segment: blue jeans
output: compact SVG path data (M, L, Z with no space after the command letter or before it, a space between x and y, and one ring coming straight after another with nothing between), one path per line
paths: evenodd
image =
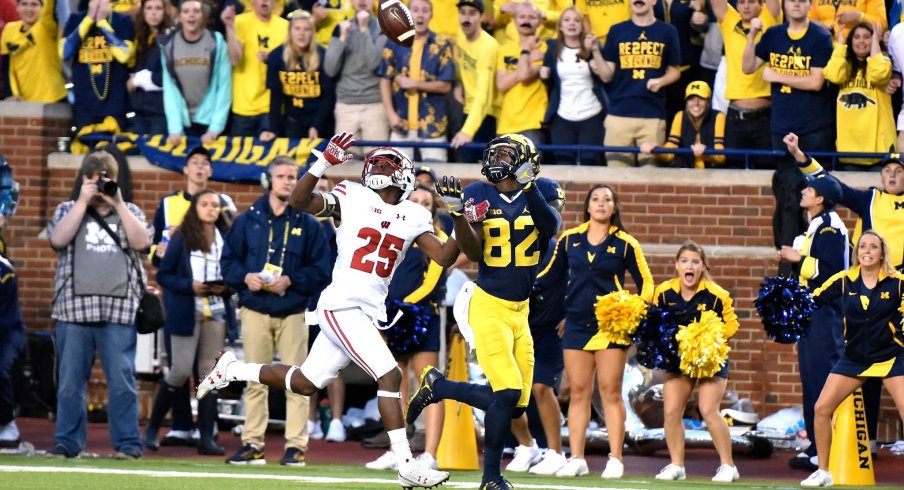
M230 135L240 137L252 137L257 138L263 130L265 125L265 121L269 116L267 113L253 116L244 116L232 113L231 118L231 122Z
M56 444L62 444L73 455L85 448L87 431L87 403L86 398L87 384L93 364L95 349L99 355L108 386L108 400L107 405L111 444L116 450L135 455L142 455L138 426L138 411L135 364L137 334L134 324L57 322L56 329L57 352L59 369L58 385L57 417L54 437Z

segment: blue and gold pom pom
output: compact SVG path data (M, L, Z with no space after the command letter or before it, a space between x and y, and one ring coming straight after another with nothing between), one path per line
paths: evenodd
M650 369L662 369L674 373L679 373L679 363L678 346L675 336L679 328L678 316L667 309L652 305L647 311L645 318L640 323L632 336L632 341L637 347L636 359L642 365Z
M391 351L398 353L406 353L417 352L425 340L432 310L428 307L411 304L396 300L386 302L387 317L391 319L395 318L399 310L402 314L395 323L384 332L387 344Z
M785 344L795 343L808 334L811 323L812 315L816 307L813 299L806 287L800 284L798 280L792 277L767 277L761 285L754 303L757 313L761 318L767 335L775 342Z

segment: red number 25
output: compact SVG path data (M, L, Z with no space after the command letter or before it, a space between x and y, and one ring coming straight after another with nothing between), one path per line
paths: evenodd
M378 277L387 278L393 270L396 261L404 245L404 239L389 234L383 235L378 230L371 228L363 228L358 232L358 237L367 240L366 244L356 250L351 261L351 268L367 273L375 273ZM372 260L365 258L376 252L379 260Z

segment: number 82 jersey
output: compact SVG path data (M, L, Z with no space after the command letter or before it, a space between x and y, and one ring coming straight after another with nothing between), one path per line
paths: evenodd
M340 203L341 221L336 233L338 254L332 274L332 282L321 294L318 309L334 310L359 307L369 316L380 321L386 321L385 302L392 275L403 259L412 242L424 233L433 233L433 221L429 211L422 206L407 200L394 205L386 203L376 192L358 183L343 180L331 192Z
M477 285L491 296L510 301L522 301L528 299L539 268L541 256L545 251L546 244L542 243L529 210L527 198L522 191L505 194L499 193L494 185L484 182L474 182L463 190L464 201L473 198L476 204L485 200L490 204L487 214L478 231L482 241L482 255L478 265ZM536 192L540 192L547 203L564 198L563 190L554 180L539 177L535 182Z

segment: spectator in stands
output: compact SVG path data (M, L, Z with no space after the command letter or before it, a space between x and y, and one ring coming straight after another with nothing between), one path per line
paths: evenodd
M282 361L299 366L307 356L308 330L304 320L304 314L312 296L321 290L330 276L329 266L330 254L319 225L314 217L291 207L287 201L297 182L298 168L294 158L282 156L270 161L267 171L269 192L257 200L249 210L238 216L226 239L221 261L225 281L239 293L244 360L254 363L271 363L277 351ZM232 464L264 464L264 437L269 417L267 386L257 383L249 383L243 396L246 419L242 436L242 447L226 461ZM295 466L303 465L307 443L308 397L287 392L286 403L285 452L279 464Z
M610 105L605 122L605 146L639 146L645 143L657 143L665 139L666 117L665 97L663 88L679 80L680 51L677 30L672 26L655 19L652 7L655 0L636 0L631 4L632 18L612 27L606 40L600 74L604 82L610 83ZM608 166L635 166L634 154L626 153L610 153L606 155ZM640 155L635 164L645 166L654 166L652 155ZM592 47L595 58L600 46L595 42Z
M723 37L725 54L726 72L725 98L729 101L726 117L725 144L730 149L754 149L767 150L772 148L772 143L764 137L770 132L771 94L769 83L762 79L762 72L766 67L761 67L749 74L744 73L742 69L744 53L752 19L758 19L764 30L781 23L781 4L779 0L739 0L736 8L726 0L710 0L709 6L716 18ZM757 168L770 168L774 165L771 159L763 158L754 158L750 160ZM744 168L745 160L739 157L728 158L729 166L736 168ZM754 43L758 42L763 33L760 29L753 38Z
M712 110L710 100L711 90L708 84L702 81L696 81L688 84L685 93L686 106L685 110L676 114L672 122L670 133L663 147L672 149L690 147L693 152L692 157L684 154L662 153L655 155L656 160L680 168L708 168L724 165L725 155L704 155L704 151L708 148L720 150L724 149L725 117L723 113ZM647 142L640 147L642 153L650 153L655 146Z
M831 36L820 26L811 24L808 15L812 0L789 0L784 4L787 23L774 26L766 30L758 42L756 40L763 27L762 19L756 18L751 19L742 64L743 73L750 75L765 64L761 78L771 84L772 106L770 127L773 150L785 151L784 135L794 132L800 138L801 146L817 151L834 151L835 131L832 90L825 84L824 69L831 56L832 44ZM802 179L793 160L789 158L775 159L776 171L773 177L773 192L776 202L773 220L774 240L776 248L792 244L794 238L805 230L806 226L799 203L799 186ZM780 273L788 273L787 267L780 267Z
M72 78L74 98L73 123L76 128L101 123L108 117L115 119L119 129L125 129L125 116L128 111L128 102L126 84L128 77L128 66L133 54L134 27L131 19L127 16L111 10L110 0L90 0L87 10L75 13L70 16L63 31L65 41L60 44L60 54L63 60L72 60Z
M146 283L139 253L150 247L153 230L138 207L122 200L119 188L112 196L99 190L101 183L106 190L117 177L118 167L110 153L99 151L86 156L80 170L82 183L77 199L58 205L48 226L49 243L58 253L58 264L55 278L52 317L56 322L56 346L59 370L58 379L55 444L49 453L54 457L72 458L85 448L87 433L87 408L85 401L88 381L97 350L109 389L107 408L111 441L117 459L137 459L142 453L138 427L138 402L135 378L136 329L134 321L142 292L141 285Z
M594 312L595 298L621 289L626 273L630 273L639 294L645 301L652 301L654 286L653 279L638 241L626 232L621 220L618 196L609 186L600 184L590 189L585 199L583 209L584 223L563 233L556 245L556 251L550 262L538 276L535 287L542 291L557 287L566 287L565 322L563 338L565 372L570 384L571 396L568 415L571 457L555 475L569 477L586 475L589 471L584 455L586 430L590 417L591 398L596 378L601 395L610 445L609 459L601 477L608 479L619 479L623 474L622 453L626 416L622 390L622 378L630 340L623 344L612 343L601 333ZM619 38L615 27L610 34L610 42Z
M171 21L163 0L142 0L141 14L137 18L135 26L136 44L135 65L131 68L131 72L127 85L130 95L130 101L135 114L130 121L130 130L138 134L157 135L167 134L166 117L164 107L163 88L163 71L160 52L159 38L170 25Z
M202 144L211 144L223 131L227 123L232 96L232 72L226 42L221 34L205 28L205 12L201 0L184 0L179 7L179 29L161 41L163 68L164 105L167 119L168 142L177 145L183 135L201 137Z
M574 6L583 16L583 23L584 31L598 38L601 45L605 45L609 31L615 25L621 22L629 20L632 16L631 2L627 0L604 1L584 0L576 0Z
M300 4L303 9L309 11L312 15L314 19L316 27L316 38L319 45L323 46L327 46L330 42L336 27L339 23L354 16L354 9L350 0L303 0Z
M691 82L701 80L700 61L703 45L703 33L708 28L705 2L701 0L692 0L688 1L657 1L654 5L654 14L656 18L675 27L678 35L680 58L680 79L667 87L665 92L667 108L666 113L666 119L671 120L676 114L684 109L684 93L687 86Z
M19 100L48 103L64 101L67 96L58 52L59 28L54 12L56 0L19 0L17 9L22 20L5 23L0 40L0 52L3 68L3 98L7 100Z
M382 52L388 40L379 27L377 19L372 15L374 0L352 0L356 14L353 19L342 21L337 27L326 51L324 70L327 74L337 80L335 114L335 127L354 133L357 140L385 141L389 136L389 126L386 112L383 106L379 87L380 81L377 70L383 59ZM360 150L366 153L370 149L364 148Z
M662 389L665 436L671 462L656 475L656 480L685 480L685 428L683 420L688 402L696 384L698 408L720 459L720 465L711 481L730 484L740 478L732 457L732 443L728 425L720 413L720 405L726 390L730 364L726 357L720 370L711 376L697 378L688 376L678 369L666 371ZM676 276L658 285L654 294L654 304L668 311L684 325L699 321L704 312L714 313L722 323L722 334L727 341L736 333L739 327L738 318L732 306L733 300L729 293L713 281L709 275L709 268L704 250L693 241L688 240L682 244L677 253L675 262Z
M539 42L543 43L556 35L556 28L561 12L566 8L573 5L572 1L549 0L524 0L518 1L493 2L493 36L501 46L512 41L516 42L520 39L517 22L513 22L522 4L530 3L536 7L539 19L536 35Z
M884 0L856 0L843 2L827 1L821 1L814 5L809 14L809 18L819 22L827 28L835 36L841 36L842 41L847 39L849 33L858 23L866 22L871 25L879 23L884 31L888 31L888 17L886 11L886 4Z
M253 10L236 15L234 5L224 8L221 17L226 29L226 36L230 61L233 67L232 76L232 119L230 131L233 136L244 136L257 137L265 130L270 111L270 91L267 86L267 60L271 51L284 43L288 34L288 21L273 14L274 0L253 0Z
M541 127L548 103L547 90L539 76L547 45L539 40L537 33L541 20L541 11L529 1L518 5L514 19L517 29L517 37L500 46L497 57L495 80L497 90L501 97L502 101L496 128L497 135L513 133L521 134L529 138L536 144L544 144L545 138Z
M289 32L285 43L270 52L267 63L267 86L270 92L270 110L259 139L266 142L278 136L295 139L306 138L314 139L330 133L336 94L334 80L326 74L323 68L325 50L317 43L313 18L309 12L297 10L289 14Z
M601 55L593 58L595 40L584 31L583 15L575 8L569 7L563 11L559 19L557 39L549 41L540 75L547 85L548 93L548 106L543 123L549 127L551 143L555 145L600 145L604 139L604 123L606 96L602 80L598 74L603 61ZM599 164L599 153L581 152L580 160L574 152L555 151L555 163L564 164L594 165Z
M183 171L185 182L183 189L169 194L162 198L155 213L153 222L154 228L153 244L150 250L150 259L152 264L159 267L175 230L180 226L195 194L207 188L211 173L211 152L202 146L196 146L189 151L184 164ZM198 441L193 435L193 426L188 382L186 381L175 387L175 392L172 396L172 428L160 441L160 446L196 446ZM230 223L237 210L231 198L225 194L220 194L220 209ZM172 353L169 329L164 329L165 342L168 363L172 364L174 360ZM237 327L233 324L227 324L231 338L237 337ZM146 437L146 446L154 450L153 444L149 444Z
M380 85L381 99L389 121L391 142L418 142L445 143L448 124L445 95L449 93L455 80L455 67L452 61L453 46L449 40L429 30L428 25L433 14L431 0L410 0L409 7L414 21L415 35L413 47L409 48L390 42L383 51L383 60L377 72L381 76ZM420 154L416 161L431 162L447 162L446 148L413 148L401 146L399 150L414 161L416 153Z
M801 283L811 292L820 287L836 273L849 268L850 250L847 227L834 210L835 205L841 200L843 192L839 183L826 173L807 178L806 188L801 192L801 206L807 210L809 225L805 233L795 238L793 247L785 246L777 252L780 261L793 264L794 273ZM817 470L815 432L813 425L814 407L827 378L842 353L844 330L839 303L832 303L817 307L813 314L813 325L820 325L820 335L809 335L800 339L797 344L804 419L810 446L789 461L791 468L813 471ZM796 157L801 154L795 135L787 135L785 140L789 153Z
M402 400L409 400L411 381L409 367L413 370L417 379L424 370L436 365L439 361L440 337L443 333L440 322L438 306L445 289L445 271L443 267L430 259L418 247L411 247L392 276L387 297L387 309L396 301L421 308L426 330L418 345L405 346L403 350L400 345L389 343L389 347L398 363L402 379L401 388ZM436 456L443 428L444 410L443 404L437 403L428 406L423 413L425 436L425 451L416 458L426 466L434 469L438 468ZM435 218L437 209L432 190L419 186L407 199L426 207ZM390 449L377 459L366 464L366 468L382 470L397 469L394 453ZM444 242L448 237L440 226L439 220L434 218L433 225L435 234ZM390 327L386 334L391 335L391 329L400 327Z
M287 18L289 12L290 14L291 6L297 4L292 0L272 0L271 7L273 16ZM254 4L253 0L239 0L235 3L241 6L241 12L251 12L254 8Z
M165 328L171 339L171 362L169 370L161 381L145 432L145 446L156 451L161 422L190 378L197 356L199 372L211 369L217 353L223 350L227 322L235 324L235 309L230 300L231 292L223 279L220 264L224 238L229 226L228 209L221 208L221 196L212 190L204 189L194 194L183 221L171 240L157 274L156 279L164 291L164 303L167 321ZM224 455L224 449L215 443L214 436L218 413L217 396L213 395L198 401L198 423L201 436L196 450L202 455Z
M450 146L457 149L473 141L486 143L496 135L496 118L499 112L500 100L496 93L494 80L499 46L497 41L481 28L481 17L484 12L483 0L460 0L457 4L461 33L457 39L454 53L455 61L459 71L460 84L455 87L455 99L462 105L465 118L462 127L458 129L451 141ZM461 149L457 160L467 163L478 162L482 154L482 150Z
M839 30L832 56L825 68L825 78L839 87L839 95L836 101L836 150L840 152L894 152L896 140L891 95L885 90L892 76L892 61L881 49L882 28L880 23L872 24L861 22L852 28L845 44L843 40L843 33ZM843 169L853 170L876 163L879 159L856 159L842 158Z
M0 256L0 448L14 448L19 446L19 433L15 419L15 411L16 405L13 392L12 377L14 364L26 347L27 337L26 327L19 306L19 298L16 274L11 263L3 252ZM0 228L5 222L5 216L0 213Z
M454 41L460 35L461 31L458 18L458 13L457 0L437 0L432 2L433 6L433 16L429 24L429 29L437 34L445 37L451 41Z

